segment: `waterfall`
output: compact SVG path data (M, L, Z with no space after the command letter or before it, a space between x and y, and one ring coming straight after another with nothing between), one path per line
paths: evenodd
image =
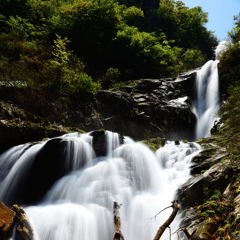
M122 226L121 230L126 240L135 239L142 240L153 239L159 227L164 223L171 213L171 208L163 212L155 219L149 222L149 219L171 203L179 186L188 180L190 173L189 167L194 156L199 153L200 149L199 145L195 143L181 143L177 145L173 142L167 141L165 145L154 153L145 145L140 142L134 142L130 137L125 137L124 144L120 145L118 137L115 133L108 132L108 146L108 154L103 158L94 158L90 135L68 134L60 137L60 141L69 141L65 146L66 161L72 163L72 170L56 181L39 204L24 206L39 240L76 240L81 239L88 240L92 239L105 240L112 240L114 228L113 223L112 206L113 200L123 204L120 211ZM20 184L28 174L28 170L35 160L34 156L46 145L48 141L26 148L25 144L9 150L0 156L1 181L0 190L0 200L9 199L13 200L21 188L15 186L14 191L7 191L15 184ZM88 159L88 163L81 166L77 160L82 161L81 152L87 151L83 155ZM177 229L179 224L176 219L172 225L172 232ZM4 163L10 155L9 164ZM68 157L75 158L75 161L69 161ZM164 235L165 239L168 235L168 230ZM15 240L15 234L11 239Z
M113 132L109 131L106 131L105 134L106 134L107 142L108 143L107 146L107 156L111 157L112 155L112 151L118 147L120 143L119 142L119 138L118 133Z
M219 108L219 82L218 71L217 67L219 60L214 61L210 60L202 67L202 69L197 72L196 85L196 92L195 111L197 118L197 123L195 137L197 139L210 136L210 131L213 126L214 122L217 117L218 112Z

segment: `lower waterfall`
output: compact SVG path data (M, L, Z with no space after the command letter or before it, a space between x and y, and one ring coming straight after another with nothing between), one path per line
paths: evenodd
M114 232L112 205L114 200L122 204L120 211L122 226L121 230L126 240L136 239L141 240L153 239L159 227L164 223L171 213L171 208L163 212L150 222L148 220L164 208L170 205L179 186L188 180L190 176L189 167L194 156L200 152L200 146L196 143L186 143L182 142L178 145L169 141L154 153L145 145L140 142L135 142L127 136L124 140L124 144L119 145L118 133L106 132L105 135L108 142L107 153L105 157L96 158L92 146L92 137L88 134L68 134L60 137L61 141L68 141L65 149L67 165L71 164L71 171L56 182L45 195L41 202L36 205L30 205L24 206L32 224L38 240L77 240L81 239L88 240L96 239L101 240L111 240ZM42 149L47 141L32 146L28 144L15 147L0 155L0 200L11 203L16 201L18 193L34 159L34 155ZM178 228L179 222L175 219L171 226L172 232ZM15 231L11 240L17 240ZM71 161L67 158L71 155L75 159ZM162 238L169 236L168 230ZM82 167L79 161L84 161ZM73 150L74 154L68 152Z

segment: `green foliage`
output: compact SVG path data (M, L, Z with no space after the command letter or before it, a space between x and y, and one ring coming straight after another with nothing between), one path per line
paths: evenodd
M163 146L163 139L159 138L154 138L150 139L141 141L143 143L149 146L152 151L156 151L161 147Z
M233 236L237 236L239 232L240 231L235 231L234 233L233 231Z
M213 210L207 210L201 213L202 218L203 217L213 217L215 215L215 211Z
M206 201L206 204L210 204L215 210L218 206L218 205L215 201Z
M235 143L239 142L240 138L240 130L239 132L240 126L240 102L239 98L240 94L240 86L238 85L236 86L231 86L228 91L229 95L230 95L228 99L225 104L222 105L221 110L221 115L222 119L225 124L225 129L227 130L225 133L226 138L225 139L225 146L228 146L231 150L233 152L239 152L240 148L240 146ZM238 158L237 154L234 158Z
M218 201L216 200L221 200L221 192L218 190L214 190L213 193L214 193L211 198L212 198L212 200Z
M166 0L162 0L156 13L157 13L154 30L159 32L158 27L161 26L162 31L167 34L168 39L173 39L175 40L174 44L177 46L182 47L186 49L196 49L200 50L209 57L210 59L213 53L212 46L217 45L217 38L213 34L213 32L207 30L205 26L207 22L207 14L202 11L201 7L189 8L185 6L183 2L179 1Z
M24 39L32 40L36 38L40 38L45 36L47 33L46 34L46 30L43 26L41 27L37 26L31 23L28 19L24 19L18 16L18 15L16 16L11 16L8 18L10 19L5 21L6 25L8 25L11 31L15 32L16 33Z
M229 33L230 38L233 42L228 46L228 50L221 55L219 64L220 84L221 90L226 101L221 107L220 111L220 115L224 124L224 132L222 132L222 140L221 144L228 149L229 152L233 152L232 153L231 159L233 167L236 165L236 161L240 156L240 145L238 144L240 141L240 107L239 109L240 103L239 99L240 93L240 63L239 59L240 51L240 42L239 44L240 36L240 14L234 17L236 27L231 31ZM232 175L236 177L236 172ZM232 170L235 171L235 167ZM233 180L237 178L234 177Z
M224 53L220 59L219 68L219 72L221 83L220 87L223 93L227 93L226 90L231 84L234 85L239 84L240 78L239 80L240 72L240 63L239 59L240 49L240 43L236 43L236 44L231 45L228 50Z
M123 79L156 78L176 75L180 71L194 68L203 64L206 59L206 53L210 57L210 49L216 45L215 37L203 26L207 21L207 15L200 7L189 9L181 2L172 0L161 0L160 5L158 0L143 1L129 0L48 0L0 0L0 7L0 68L1 75L4 81L16 83L18 79L26 85L33 87L39 86L52 87L73 94L85 91L94 91L100 88L99 80L101 80L104 88L108 88L113 81L115 88L119 88L119 84ZM81 67L77 70L74 66Z
M56 33L57 38L58 39L54 40L53 50L52 55L53 53L54 58L55 59L51 60L51 65L52 63L53 67L65 68L68 63L71 56L72 51L67 50L66 45L69 41L70 42L66 37L63 39L57 34Z
M203 193L206 199L207 198L209 197L209 189L208 188L204 188L203 191Z
M111 85L111 88L115 88L117 87L119 91L120 86L122 86L122 83L120 83L121 76L121 72L116 68L112 68L112 67L108 69L107 70L105 75L102 79L102 87L105 89L109 88Z
M198 67L202 65L206 62L207 58L207 56L204 56L200 50L194 49L187 49L187 51L183 53L182 58L183 63L186 70L189 69Z

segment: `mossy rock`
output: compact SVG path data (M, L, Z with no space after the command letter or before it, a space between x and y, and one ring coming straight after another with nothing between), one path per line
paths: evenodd
M147 145L148 145L149 148L153 151L157 151L160 147L164 146L165 142L166 141L162 138L153 138L146 140L142 140L141 142Z

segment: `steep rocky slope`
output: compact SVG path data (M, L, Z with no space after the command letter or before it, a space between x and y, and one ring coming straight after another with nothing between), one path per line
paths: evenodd
M104 90L82 96L69 96L63 93L57 93L48 89L44 89L38 92L27 89L0 86L0 152L1 152L14 145L31 141L37 141L43 138L58 136L70 131L90 131L100 129L104 129L118 132L122 135L127 135L137 140L146 139L156 137L162 137L173 140L187 139L191 141L194 137L194 130L196 122L196 117L192 109L193 94L195 85L195 72L190 72L181 75L174 79L163 79L155 80L147 79L135 81L129 81L117 91Z

